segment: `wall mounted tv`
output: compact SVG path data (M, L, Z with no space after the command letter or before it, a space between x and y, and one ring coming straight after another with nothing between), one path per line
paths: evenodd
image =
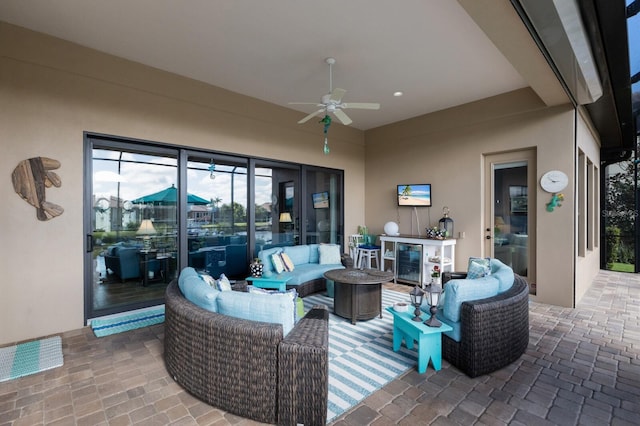
M403 184L401 185L397 185L397 206L422 207L432 207L431 188L431 184Z
M315 193L312 194L313 206L316 209L329 208L329 194L326 190L325 192L321 192Z

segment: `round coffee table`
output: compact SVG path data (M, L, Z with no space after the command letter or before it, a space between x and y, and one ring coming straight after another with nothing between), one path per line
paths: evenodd
M352 324L356 324L356 320L366 320L374 318L376 316L382 317L381 283L393 280L394 274L391 272L382 271L375 269L360 269L349 268L331 270L324 273L324 278L335 281L334 292L334 313L344 318L351 319Z

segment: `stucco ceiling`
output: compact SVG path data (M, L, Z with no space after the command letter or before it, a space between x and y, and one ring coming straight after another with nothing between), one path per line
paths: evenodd
M400 2L361 0L326 0L319 2L287 0L254 1L242 0L55 0L2 0L0 4L0 20L67 40L78 44L276 104L300 110L300 118L316 109L312 106L288 106L289 101L317 102L328 90L328 67L324 61L327 56L335 57L337 62L333 70L333 85L347 90L344 102L381 102L380 111L347 110L356 128L368 129L518 89L529 85L465 11L456 0L404 0ZM395 91L405 92L403 97L393 97Z

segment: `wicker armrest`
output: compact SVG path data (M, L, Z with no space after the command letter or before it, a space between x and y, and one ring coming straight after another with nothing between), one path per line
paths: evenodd
M245 292L249 291L247 289L248 285L246 281L242 280L244 281L238 281L231 285L233 291Z
M328 324L329 312L327 307L323 305L316 305L298 323L280 344L278 370L279 381L278 386L278 424L326 424L328 389Z

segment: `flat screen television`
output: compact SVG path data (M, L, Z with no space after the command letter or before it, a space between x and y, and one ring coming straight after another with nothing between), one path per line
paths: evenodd
M321 192L315 193L312 194L313 206L316 209L329 208L329 194L326 190L325 192Z
M431 184L402 184L397 186L397 206L422 207L432 207L431 188Z

